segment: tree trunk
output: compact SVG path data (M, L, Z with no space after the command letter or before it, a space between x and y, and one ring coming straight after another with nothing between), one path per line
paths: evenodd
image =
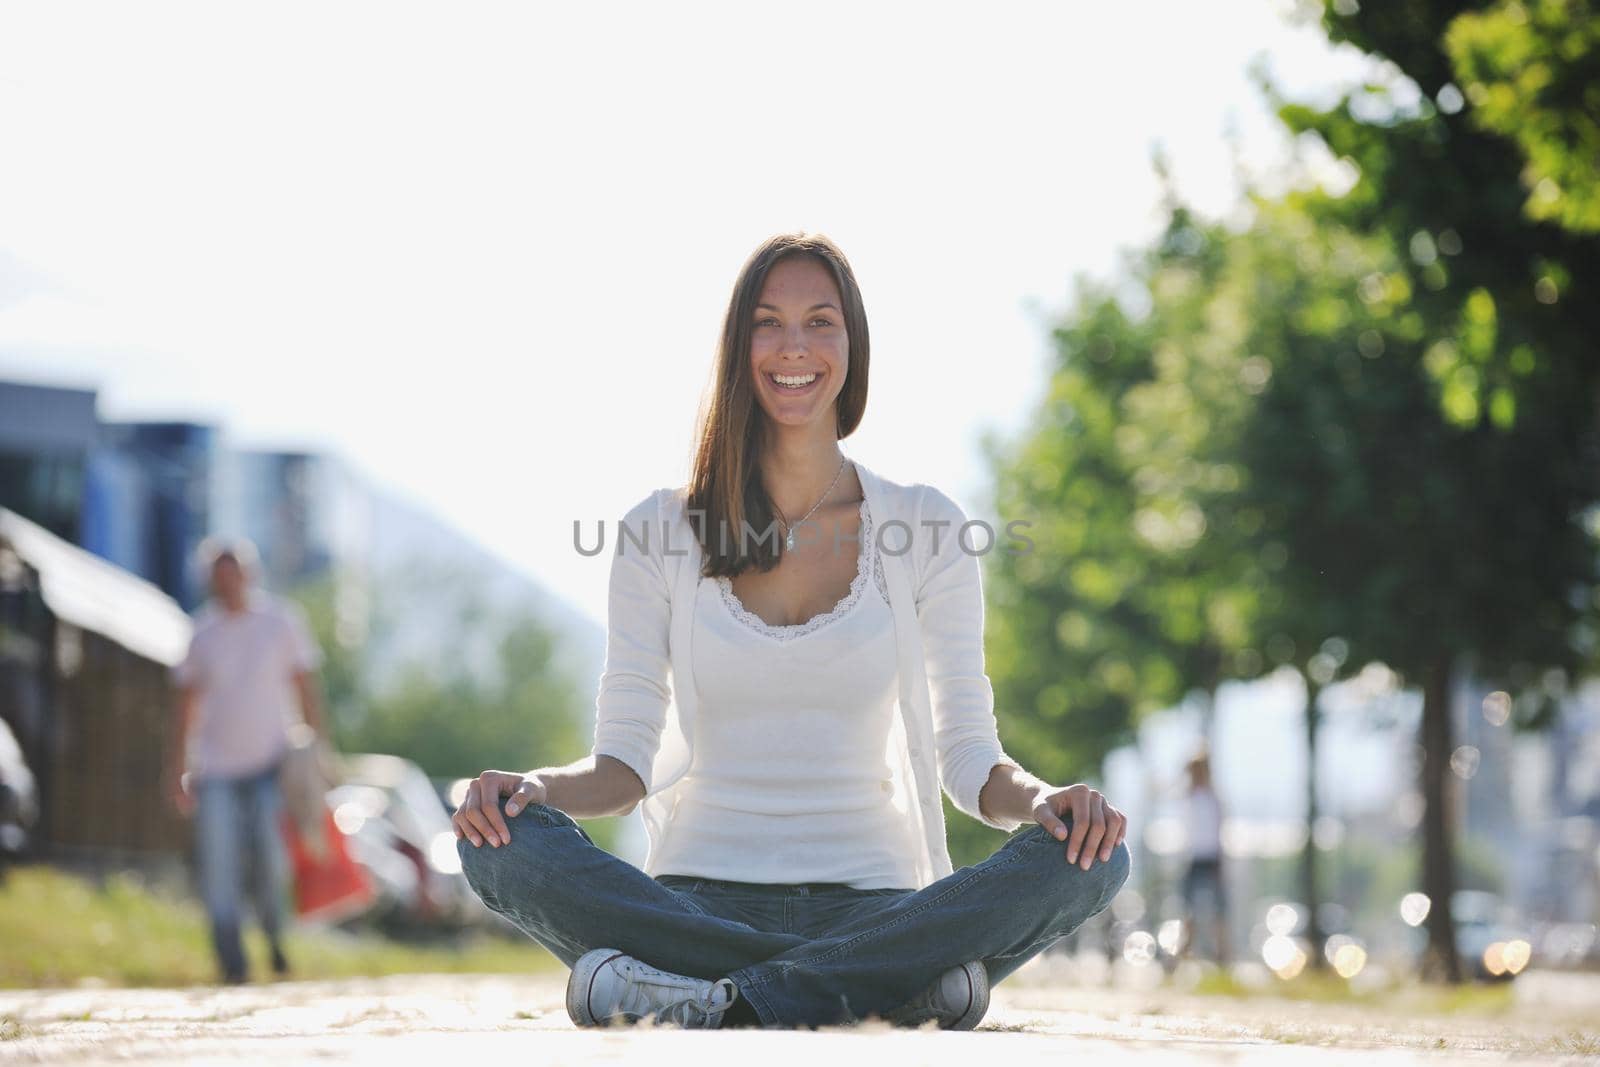
M1420 739L1423 751L1421 784L1424 801L1423 832L1423 890L1430 902L1426 920L1428 943L1422 965L1422 978L1460 984L1462 976L1451 906L1455 885L1453 847L1455 826L1451 801L1454 788L1449 763L1454 747L1452 738L1450 657L1441 654L1427 665Z
M1318 920L1319 896L1317 870L1317 853L1314 830L1318 814L1317 785L1317 737L1320 720L1318 701L1322 687L1307 675L1307 700L1305 712L1308 763L1307 780L1307 835L1302 858L1302 897L1308 910L1308 925L1306 935L1310 945L1309 967L1318 970L1327 970L1327 961L1323 949L1325 937Z

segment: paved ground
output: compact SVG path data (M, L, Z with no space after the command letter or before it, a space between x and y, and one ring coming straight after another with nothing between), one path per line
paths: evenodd
M474 1065L487 1062L545 1067L593 1063L759 1063L763 1067L873 1061L899 1066L973 1064L975 1056L1001 1063L1069 1055L1079 1063L1347 1064L1356 1065L1479 1063L1509 1058L1540 1063L1600 1062L1600 982L1529 973L1519 980L1518 1005L1503 1017L1420 1017L1399 1012L1258 998L1191 997L1166 989L1139 990L1067 985L1045 967L1031 967L996 988L989 1015L975 1033L912 1032L869 1026L808 1032L784 1031L574 1030L563 1009L564 974L528 977L430 975L179 990L90 989L0 992L0 1063L169 1063L288 1064L305 1062Z

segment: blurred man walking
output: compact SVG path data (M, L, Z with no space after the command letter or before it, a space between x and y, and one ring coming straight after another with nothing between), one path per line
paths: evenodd
M327 737L314 674L322 659L297 607L253 585L258 557L251 542L209 540L201 546L201 562L209 571L212 599L197 615L188 655L174 670L178 702L167 762L166 794L182 815L196 815L195 850L199 886L211 923L213 941L223 982L239 985L249 976L240 932L247 877L257 916L270 943L273 973L281 978L289 971L281 936L286 923L289 865L280 825L283 803L278 774L290 747L290 728L303 719L325 742Z

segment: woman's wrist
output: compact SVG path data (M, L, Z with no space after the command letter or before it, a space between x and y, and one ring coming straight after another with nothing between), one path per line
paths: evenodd
M1051 787L1015 763L1004 760L995 764L979 796L980 811L993 820L1001 822L1009 821L1024 822L1034 818L1033 813Z
M550 783L538 770L526 772L523 776L523 787L522 791L527 803L537 803L549 805Z

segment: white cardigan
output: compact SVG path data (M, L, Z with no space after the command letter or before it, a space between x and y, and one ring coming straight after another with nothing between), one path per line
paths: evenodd
M896 631L900 692L889 754L896 808L905 814L906 846L915 859L920 889L952 872L939 789L944 788L957 809L999 830L1014 831L1022 821L985 819L977 799L996 764L1015 763L1000 746L983 651L983 601L978 557L961 548L956 536L968 517L948 495L925 483L902 484L877 475L857 460L855 464L877 533ZM606 659L597 697L593 755L611 755L633 768L647 788L640 808L650 844L642 870L650 874L679 794L678 783L692 765L696 701L690 645L702 553L694 533L704 517L686 515L686 488L659 488L629 509L619 530L610 570ZM980 532L969 532L964 543L978 548L991 540Z

